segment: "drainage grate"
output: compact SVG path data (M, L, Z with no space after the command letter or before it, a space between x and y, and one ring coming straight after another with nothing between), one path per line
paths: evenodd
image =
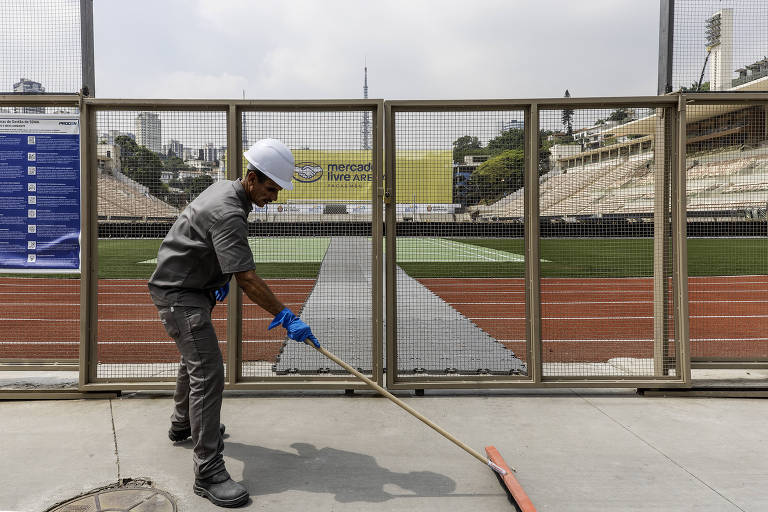
M98 489L74 498L50 508L46 512L160 512L176 512L177 508L174 499L167 493L153 487L149 480L138 480L124 479L118 484Z

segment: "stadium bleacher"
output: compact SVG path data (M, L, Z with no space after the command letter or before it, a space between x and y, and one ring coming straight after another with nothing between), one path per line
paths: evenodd
M151 195L145 187L122 176L120 180L109 173L100 173L98 180L98 215L100 220L123 220L128 218L145 220L149 219L153 220L177 217L179 213L178 209Z
M540 216L545 217L597 217L608 214L642 214L654 212L654 164L652 152L639 154L570 168L566 171L553 171L540 177ZM714 156L688 159L687 181L688 211L730 211L766 208L766 193L768 189L768 159L759 154L746 156L738 151L720 153ZM123 175L115 176L107 171L99 175L98 214L101 220L155 220L176 219L179 209L149 194L146 188ZM471 207L465 212L453 214L436 213L398 214L398 221L431 222L464 222L523 218L524 190L520 189L490 205ZM251 222L289 223L294 222L347 222L352 220L349 214L252 214L248 217ZM370 221L370 213L354 216L354 221Z
M652 152L575 167L551 176L544 175L540 181L540 216L545 217L596 216L611 214L650 213L654 208L654 164ZM744 157L739 151L720 153L710 161L690 159L686 175L688 210L741 210L753 208L766 208L766 192L768 188L768 158L758 155ZM475 208L480 220L519 218L523 217L524 199L523 190L519 190L492 204Z

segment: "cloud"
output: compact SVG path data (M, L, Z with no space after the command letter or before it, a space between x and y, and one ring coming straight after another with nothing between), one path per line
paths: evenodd
M249 98L361 98L363 61L368 60L371 96L396 99L508 98L561 96L567 87L575 96L655 94L658 35L658 5L634 0L591 0L587 5L559 0L520 2L487 0L471 3L456 0L432 1L394 0L387 2L354 2L350 0L304 0L280 1L210 0L155 2L136 0L130 4L100 3L96 12L97 90L110 96L159 95L163 97L240 97L243 88ZM153 12L151 18L139 13Z
M191 71L173 71L153 76L152 80L143 84L135 90L136 94L147 94L143 97L160 98L166 97L177 98L199 98L203 99L224 98L238 98L247 86L249 81L243 76L226 73L216 74L208 74Z

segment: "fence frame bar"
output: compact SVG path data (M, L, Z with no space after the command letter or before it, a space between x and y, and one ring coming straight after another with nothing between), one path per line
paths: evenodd
M98 191L96 131L96 110L83 102L80 107L81 120L80 138L81 212L81 282L80 329L80 363L79 388L82 392L97 379L98 350L97 345L98 322Z
M543 371L541 325L541 288L540 242L539 141L540 125L538 105L534 103L525 112L525 131L524 210L525 281L527 366L529 379L534 383L541 383L543 379Z
M675 327L676 374L681 376L684 385L691 386L691 362L690 357L688 275L687 228L686 163L687 132L686 109L686 98L681 94L678 98L678 107L676 111L676 141L675 148L676 154L673 163L671 186L673 200L672 219L672 234L673 238L672 255L672 268L673 304L674 310L673 319Z
M242 307L243 303L242 294L236 279L231 279L230 286L230 292L227 299L227 316L226 331L227 347L226 385L238 384L242 377ZM227 114L227 180L235 180L239 178L242 167L242 131L241 114L236 104L230 104Z

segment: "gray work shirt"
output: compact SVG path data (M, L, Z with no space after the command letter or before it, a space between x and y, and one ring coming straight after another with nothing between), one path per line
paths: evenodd
M157 266L148 284L153 301L157 306L186 306L211 307L215 302L213 291L229 281L233 273L255 269L254 258L247 239L247 216L253 207L240 181L224 181L212 184L185 208L164 239L158 251Z

